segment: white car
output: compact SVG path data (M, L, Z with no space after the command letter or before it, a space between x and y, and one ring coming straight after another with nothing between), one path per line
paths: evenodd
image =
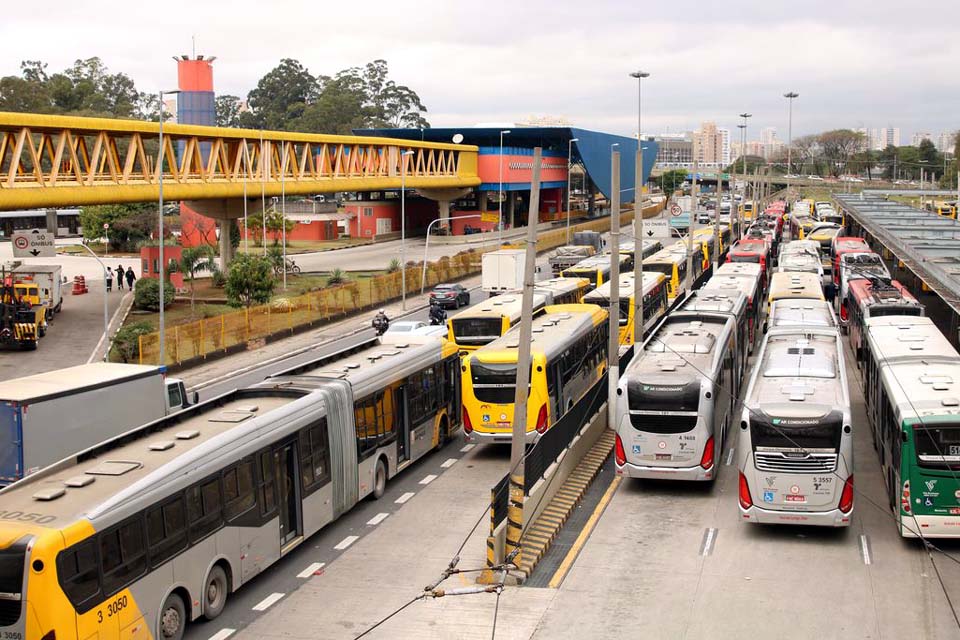
M448 334L448 328L444 325L427 325L414 330L412 333L416 335L421 335L441 337L446 337Z
M807 178L809 180L821 181L824 179L820 176L816 175L808 175Z
M413 333L422 328L429 326L426 322L420 321L396 321L390 323L386 333Z

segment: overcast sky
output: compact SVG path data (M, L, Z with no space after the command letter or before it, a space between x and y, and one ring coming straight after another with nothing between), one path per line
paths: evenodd
M644 133L690 130L706 119L734 128L737 112L750 111L752 139L762 126L777 126L779 139L787 138L787 101L781 95L791 89L801 95L794 103L793 136L841 127L901 127L903 145L914 131L938 132L960 128L957 29L960 7L958 0L905 3L891 0L748 0L668 2L504 0L366 0L359 2L288 0L170 0L158 4L111 0L49 0L45 2L8 2L0 26L0 75L18 74L20 59L42 59L56 72L81 57L100 56L111 70L129 74L142 91L176 88L176 68L171 56L190 52L192 34L196 36L198 53L215 56L216 92L244 96L283 56L298 59L314 74L328 74L381 57L389 62L392 78L415 89L429 109L428 118L434 126L461 126L484 122L510 122L533 115L564 116L580 127L629 134L636 131L636 82L627 74L638 67L653 74L644 83Z

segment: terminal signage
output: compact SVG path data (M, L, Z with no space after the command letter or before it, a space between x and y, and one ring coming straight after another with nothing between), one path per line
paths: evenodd
M22 230L14 232L11 237L13 248L13 256L19 258L42 257L55 257L56 253L55 248L55 235L45 230L37 229L31 230Z

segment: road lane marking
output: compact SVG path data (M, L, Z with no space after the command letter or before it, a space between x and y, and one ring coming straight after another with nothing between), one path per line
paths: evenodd
M727 459L725 464L727 466L731 465L734 455L734 448L731 448L728 452L728 454Z
M336 550L343 550L347 548L360 538L355 535L353 536L348 536L339 543L333 548Z
M315 562L310 565L305 569L298 574L297 575L298 578L304 579L308 578L312 576L319 570L325 566L325 563L319 562Z
M872 565L872 556L869 538L867 535L861 535L859 540L862 559L865 565Z
M224 628L209 638L209 640L225 640L233 634L236 630L232 628Z
M699 555L706 557L712 554L717 534L717 528L707 528L705 531Z
M369 520L366 524L372 526L377 525L387 518L391 514L387 513L379 513Z
M458 461L458 459L454 458L450 458L441 464L442 469L443 468L448 468L450 467Z
M459 452L466 453L472 450L476 445L474 444L467 444L461 448Z
M277 592L270 595L253 607L252 610L257 611L264 611L283 598L286 594Z
M406 492L399 497L395 501L396 504L404 504L412 498L416 494L413 492Z
M562 582L582 548L591 534L603 512L609 503L616 490L622 482L622 476L616 476L603 495L578 536L548 584L549 588L558 588Z
M428 475L420 481L419 482L420 485L427 485L437 478L437 475L431 474L429 475Z

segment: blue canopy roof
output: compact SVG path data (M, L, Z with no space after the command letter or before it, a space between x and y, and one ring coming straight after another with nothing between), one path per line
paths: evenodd
M507 130L511 132L503 137L505 145L512 148L523 147L532 148L538 146L559 155L566 156L569 140L578 139L573 144L573 161L580 159L587 173L600 192L609 198L611 194L611 146L618 143L621 156L620 190L622 202L632 202L634 198L635 160L638 140L630 137L569 127L532 127L511 126L507 127L475 127L412 129L355 129L354 134L436 142L450 142L455 134L463 135L463 143L483 147L500 147L500 131ZM644 140L643 145L644 182L648 181L657 153L657 142Z

